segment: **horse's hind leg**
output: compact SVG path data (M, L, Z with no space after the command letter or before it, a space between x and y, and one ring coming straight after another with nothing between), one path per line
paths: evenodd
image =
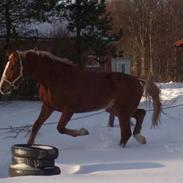
M27 143L29 144L33 144L36 136L39 130L45 121L46 121L53 111L52 109L43 104L41 110L41 111L38 118L37 119L34 124L32 128L31 134Z
M115 117L111 112L109 115L109 119L108 124L110 127L114 127L114 121Z
M69 108L64 108L64 111L63 109L61 117L57 126L57 130L60 132L58 133L65 134L75 137L79 136L88 135L89 133L86 129L82 128L80 130L74 129L70 129L66 128L66 126L71 118L73 114L72 110Z
M130 122L130 118L131 114L124 109L125 110L120 111L117 115L119 119L120 128L121 132L121 137L120 144L123 148L127 143L127 142L131 136L132 132L131 134Z
M145 137L140 134L142 126L142 125L146 112L144 109L138 109L133 113L132 118L133 116L136 120L136 123L133 133L134 138L140 143L142 144L146 144L146 140Z

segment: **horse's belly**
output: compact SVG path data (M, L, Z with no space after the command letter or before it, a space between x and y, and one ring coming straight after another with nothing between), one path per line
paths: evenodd
M85 87L81 89L80 85L71 89L65 88L65 90L60 89L54 90L49 89L44 87L40 92L41 100L49 106L54 109L58 111L63 111L64 107L70 107L73 111L78 113L81 112L87 112L94 111L111 107L114 103L114 96L113 91L111 87L108 82L102 82L98 83L97 88L93 83L89 85L91 86L85 86Z
M111 99L110 99L106 101L99 101L101 102L93 101L91 103L91 101L87 103L84 102L79 104L75 107L75 110L77 113L82 112L89 112L98 110L105 109L112 107L114 105L115 101L112 97Z

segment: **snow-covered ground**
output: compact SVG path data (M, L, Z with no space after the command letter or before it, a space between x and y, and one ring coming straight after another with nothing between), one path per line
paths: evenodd
M27 139L26 132L22 132L18 137L14 138L16 134L6 130L0 130L0 183L62 183L93 183L97 182L104 183L134 183L160 183L164 182L173 183L181 183L183 180L183 96L183 83L162 83L158 85L162 88L161 96L163 104L164 112L161 116L161 124L155 129L151 129L151 118L152 114L148 111L144 121L142 133L146 136L147 144L143 145L138 144L133 137L129 141L126 147L122 148L118 146L119 138L119 128L117 119L116 119L114 128L107 127L108 113L103 113L87 118L71 121L68 125L72 128L78 128L85 127L90 131L90 135L75 138L64 135L60 135L56 130L56 124L46 125L42 127L36 139L36 143L56 146L59 150L59 156L56 160L56 165L59 166L62 172L60 175L52 176L35 176L9 177L8 172L8 168L11 163L11 145L19 143L26 143ZM41 102L28 102L14 101L9 103L0 103L0 128L5 128L11 126L15 126L32 124L35 120L40 110ZM56 112L49 119L46 123L58 121L60 114ZM148 110L152 108L145 101L140 104ZM87 114L77 114L72 117L75 118Z

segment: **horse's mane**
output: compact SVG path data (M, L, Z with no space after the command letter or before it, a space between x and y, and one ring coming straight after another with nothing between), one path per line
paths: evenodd
M38 55L36 56L47 57L51 60L66 64L74 66L76 65L70 60L66 58L62 58L54 55L51 53L47 51L43 51L32 49L30 50L22 51L18 51L20 52L22 56L26 56L29 52L30 53ZM44 62L44 59L43 60Z

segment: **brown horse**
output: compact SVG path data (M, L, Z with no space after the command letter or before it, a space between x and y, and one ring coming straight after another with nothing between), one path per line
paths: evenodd
M40 128L52 113L54 110L62 112L62 114L57 127L58 132L76 137L77 136L87 135L89 132L83 128L81 130L65 128L74 113L87 112L102 109L106 109L106 111L118 117L119 119L121 134L120 145L125 146L128 140L132 135L130 127L130 117L138 112L137 107L141 99L144 90L145 88L147 94L151 96L153 101L154 111L152 122L153 127L157 125L161 109L161 105L159 95L159 89L152 81L145 81L132 76L120 73L95 73L84 71L74 65L68 60L57 57L45 51L28 50L26 51L14 51L9 53L7 65L6 65L0 84L0 90L3 95L18 87L23 77L28 75L39 82L40 86L39 94L42 102L42 108L38 118L33 125L31 134L28 143L33 144L36 136ZM142 116L137 122L133 134L140 143L144 143L146 138L141 135L140 134L143 118Z

